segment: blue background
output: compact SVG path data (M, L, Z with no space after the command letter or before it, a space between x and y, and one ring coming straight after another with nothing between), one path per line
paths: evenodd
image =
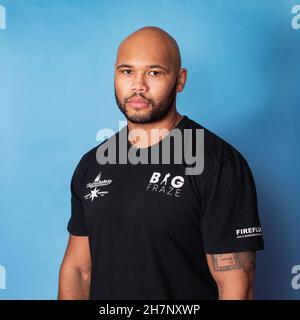
M300 147L299 141L300 125L300 31L291 28L291 8L300 1L279 0L175 1L137 1L23 0L0 0L0 4L6 6L7 30L0 30L0 131L1 135L0 238L0 264L6 268L6 290L0 290L0 299L56 299L59 267L65 250L68 234L66 228L70 213L70 178L77 163L83 154L98 143L95 136L98 130L105 127L118 130L119 120L125 120L115 104L113 88L113 67L117 48L122 39L135 30L146 25L155 25L163 28L177 40L181 50L183 64L188 70L188 80L184 91L178 95L178 110L218 134L237 148L248 161L256 182L261 220L264 230L266 250L258 253L256 284L256 298L261 299L300 299L300 290L294 290L291 285L291 267L300 263L300 217L299 213Z

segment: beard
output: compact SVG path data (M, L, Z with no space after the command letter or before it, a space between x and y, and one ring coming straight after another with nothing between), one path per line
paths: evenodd
M126 119L133 123L140 124L145 124L155 122L160 120L164 118L172 108L173 105L176 98L177 90L176 92L177 82L177 77L175 82L167 98L161 103L157 104L152 100L147 98L142 94L135 94L128 98L124 99L124 103L118 98L115 87L114 90L116 102L120 110L124 115ZM128 109L127 111L126 105L127 101L134 97L140 97L144 99L148 104L147 109L151 109L147 112L141 112L137 110L134 114L129 114Z

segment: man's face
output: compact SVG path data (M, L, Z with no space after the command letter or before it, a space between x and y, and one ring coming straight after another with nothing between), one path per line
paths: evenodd
M172 107L176 99L177 85L177 76L167 51L159 48L154 45L142 45L138 43L132 43L120 49L118 54L117 61L115 65L115 70L114 85L116 102L118 106L128 120L134 123L144 124L153 122L163 118Z

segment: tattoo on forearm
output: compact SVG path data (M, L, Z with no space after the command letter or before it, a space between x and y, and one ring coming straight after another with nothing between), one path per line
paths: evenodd
M244 251L246 252L241 252L222 254L211 254L210 257L215 271L224 271L236 269L243 269L246 273L253 271L255 268L256 260L256 256L255 252L249 251Z

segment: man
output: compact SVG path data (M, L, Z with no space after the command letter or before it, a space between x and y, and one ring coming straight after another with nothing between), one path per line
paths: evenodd
M154 150L170 137L170 133L176 129L182 132L188 128L193 132L199 129L204 130L204 166L201 173L186 175L186 162L165 164L161 163L137 164L128 163L100 164L98 150L115 137L121 147L121 131L85 154L77 165L71 181L72 203L72 213L68 225L70 235L59 278L59 299L253 299L253 287L256 251L264 248L258 213L255 186L251 172L245 159L236 149L216 135L176 110L176 94L184 89L187 77L187 70L181 67L180 53L176 41L162 29L155 27L144 27L129 35L119 46L116 60L114 85L117 104L127 120L126 152L131 149L141 153ZM146 134L137 137L132 133L138 128ZM152 135L152 129L162 129L162 135ZM201 143L196 141L193 145L194 150ZM172 160L174 155L170 150Z

